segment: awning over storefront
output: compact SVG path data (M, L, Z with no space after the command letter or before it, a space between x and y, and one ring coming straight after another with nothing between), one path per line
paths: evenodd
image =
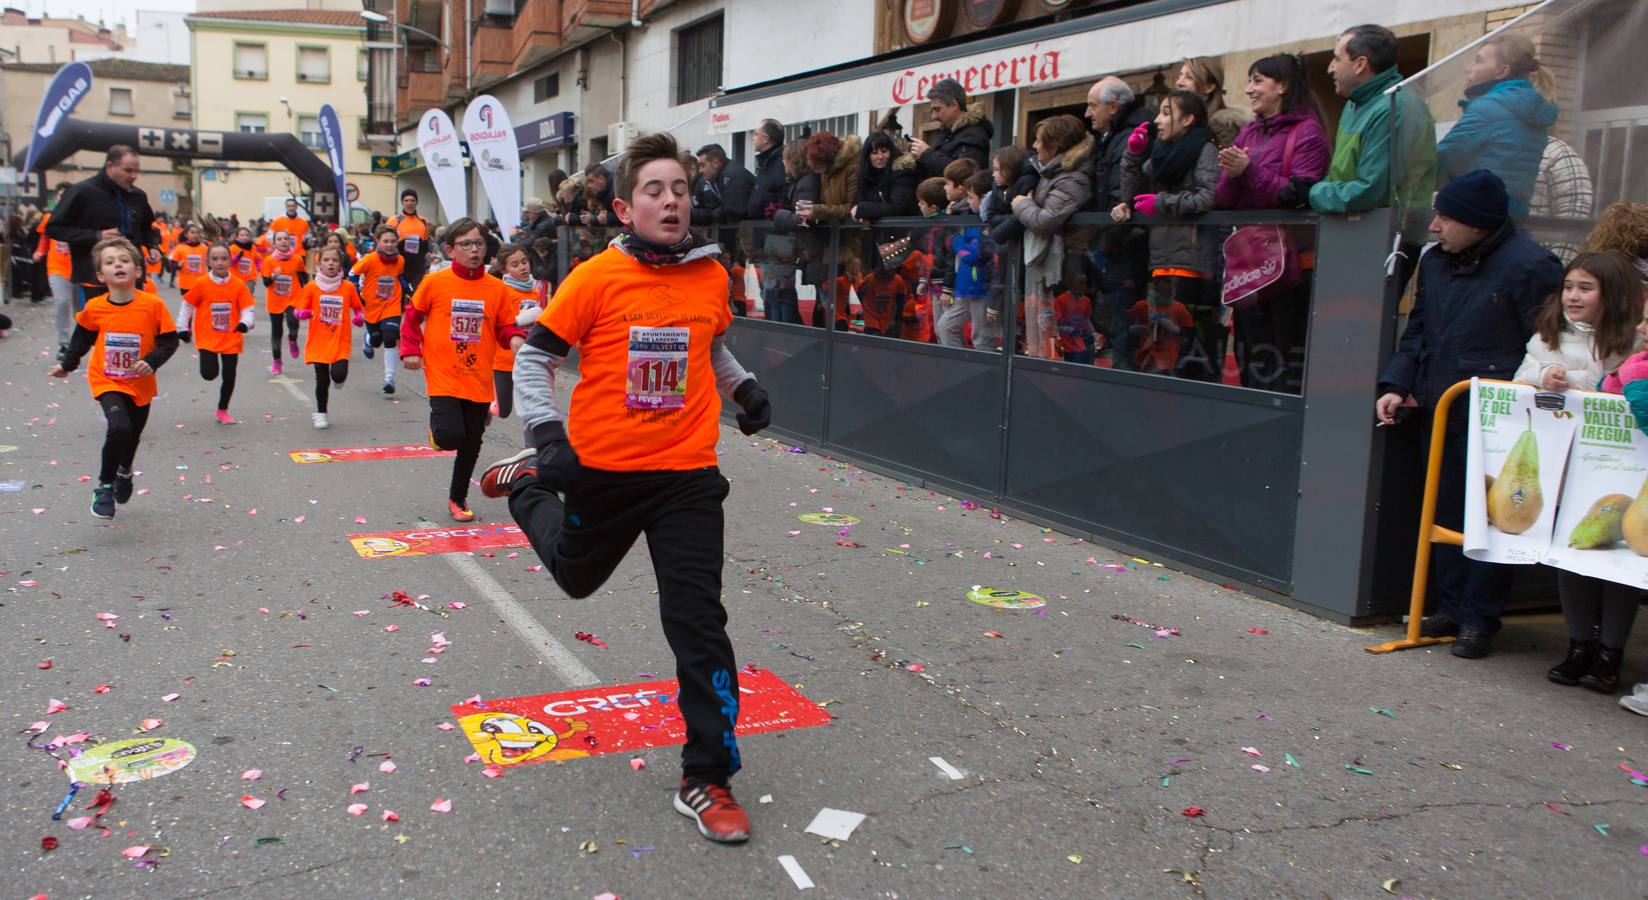
M1319 39L1370 20L1389 27L1504 7L1506 0L1387 0L1374 6L1359 0L1158 0L1148 3L922 53L867 60L861 65L736 90L710 101L711 130L719 134L752 130L765 118L794 122L923 103L928 86L945 77L960 81L970 94L1091 80L1110 74L1171 65L1186 58L1255 50Z

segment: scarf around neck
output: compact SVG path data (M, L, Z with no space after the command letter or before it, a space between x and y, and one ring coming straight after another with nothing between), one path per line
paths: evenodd
M289 249L283 251L277 248L272 251L273 258L277 260L283 261L291 259L293 255L293 250Z
M329 279L324 274L317 272L314 278L315 283L324 291L333 291L337 289L343 281L343 277L341 274L335 277Z
M1200 156L1202 149L1213 137L1211 130L1204 126L1192 129L1172 141L1157 140L1152 147L1150 153L1153 180L1157 186L1172 188L1182 183L1190 173Z
M675 265L720 253L718 245L690 231L684 239L676 244L668 246L649 241L628 227L612 240L612 246L616 246L627 255L644 264L656 266Z
M523 279L516 279L510 276L505 275L502 280L510 287L520 291L529 292L535 291L536 281L530 277Z

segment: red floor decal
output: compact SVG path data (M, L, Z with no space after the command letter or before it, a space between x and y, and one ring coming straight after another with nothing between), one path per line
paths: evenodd
M349 542L362 559L411 556L531 546L526 537L515 524L487 524L419 529L410 531L354 534L348 536Z
M443 451L428 445L400 445L396 446L343 448L325 448L289 451L289 456L294 463L305 464L450 456L455 456L455 451Z
M452 705L457 722L483 763L502 766L521 765L684 744L686 727L675 702L679 684L673 679L637 683ZM828 724L831 715L768 670L744 669L738 675L739 708L736 732L739 736Z

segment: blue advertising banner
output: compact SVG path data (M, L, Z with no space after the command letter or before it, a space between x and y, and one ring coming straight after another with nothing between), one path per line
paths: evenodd
M528 122L516 127L516 138L519 151L523 155L572 143L576 136L574 126L574 114L570 112L562 112L546 117Z
M44 92L31 135L26 157L24 173L32 171L33 163L40 151L90 88L93 76L90 68L85 62L73 62L62 67L56 74Z
M347 196L346 187L346 174L344 158L344 140L339 118L333 106L329 103L322 106L318 114L318 122L326 149L335 184L335 195L333 199L332 209L338 213L338 222L345 223L348 219L341 211L348 208L342 204ZM326 205L317 203L317 210L324 209Z

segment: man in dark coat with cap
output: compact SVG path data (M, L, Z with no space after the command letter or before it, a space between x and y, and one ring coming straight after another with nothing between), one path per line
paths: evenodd
M1410 417L1430 424L1441 395L1454 383L1474 377L1509 380L1519 366L1543 300L1561 289L1564 268L1556 256L1517 230L1509 215L1509 197L1503 181L1490 171L1478 169L1460 176L1437 193L1429 231L1437 243L1420 259L1416 298L1399 348L1381 374L1376 412L1382 424L1393 425L1403 407L1418 407ZM1432 553L1439 604L1435 613L1423 619L1422 633L1428 636L1457 636L1452 655L1472 659L1486 656L1509 593L1512 570L1507 566L1468 560L1457 546L1435 545ZM1462 531L1468 432L1466 403L1454 403L1446 427L1446 443L1438 488L1437 525Z

